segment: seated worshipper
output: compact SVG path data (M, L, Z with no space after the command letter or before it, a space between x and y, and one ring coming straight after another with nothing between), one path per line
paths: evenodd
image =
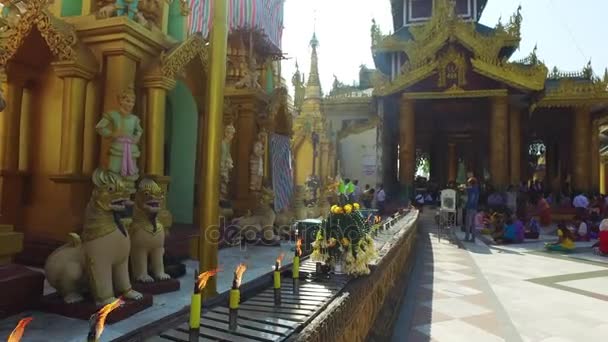
M584 220L587 218L588 210L590 203L588 199L585 195L584 193L579 193L574 199L572 203L576 211L576 214Z
M588 226L586 222L580 218L579 217L575 217L574 222L574 235L576 239L576 241L590 241Z
M480 209L475 216L474 221L474 227L476 231L483 233L484 230L488 229L489 221L485 208L480 208Z
M551 224L551 209L548 203L542 195L538 195L537 198L536 204L538 213L540 218L540 222L541 226L547 226Z
M594 252L599 255L602 256L607 256L608 258L608 219L606 219L601 222L600 227L599 236L599 240L593 247Z
M554 243L547 243L545 246L546 249L550 251L567 252L572 252L575 248L575 237L573 233L569 230L563 222L559 222L557 229L558 241Z
M517 225L512 216L507 219L505 227L502 236L495 237L495 241L498 243L507 244L515 243L519 243L523 242L523 234L522 227L521 223Z
M527 239L538 239L540 234L540 231L538 222L533 218L528 221L529 222L525 225L524 232L524 238Z

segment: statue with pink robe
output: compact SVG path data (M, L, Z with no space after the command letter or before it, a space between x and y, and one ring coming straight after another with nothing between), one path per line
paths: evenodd
M132 113L135 102L135 92L131 85L119 95L119 109L105 113L95 128L101 136L111 139L111 143L107 153L109 154L108 170L123 177L126 181L135 183L139 176L139 171L137 167L137 159L140 155L138 144L143 132L139 118Z

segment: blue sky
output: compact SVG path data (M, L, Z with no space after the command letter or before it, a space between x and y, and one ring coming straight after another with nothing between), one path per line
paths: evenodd
M297 58L301 70L307 74L309 70L310 49L308 45L315 26L320 43L319 51L321 82L325 92L330 90L334 74L345 83L350 84L358 78L359 65L365 64L373 68L373 62L370 50L370 35L371 19L375 18L384 33L392 30L392 20L389 0L286 0L285 7L283 50L290 59L282 63L282 73L291 86L291 77L295 69L295 62ZM604 68L608 66L608 17L608 0L578 0L574 2L570 0L489 0L480 23L494 27L501 16L504 24L521 3L523 18L521 47L512 57L516 59L527 56L537 43L539 56L551 70L554 65L565 71L578 71L591 59L595 74L603 75Z

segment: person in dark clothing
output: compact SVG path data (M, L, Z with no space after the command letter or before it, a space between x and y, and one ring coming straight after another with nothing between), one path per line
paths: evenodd
M480 193L476 178L472 177L467 181L467 186L466 190L467 194L466 213L465 233L465 241L470 241L474 243L475 239L474 218L477 213L479 202L479 195Z

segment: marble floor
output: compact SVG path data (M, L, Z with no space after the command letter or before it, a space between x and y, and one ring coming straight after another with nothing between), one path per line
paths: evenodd
M46 342L50 341L73 342L81 342L86 340L89 322L38 311L29 311L0 321L0 340L8 336L19 320L24 317L33 317L33 321L28 325L22 342ZM233 271L240 262L247 263L248 267L243 279L244 284L272 270L276 258L281 252L285 252L284 264L290 264L293 259L293 244L286 243L279 247L265 247L255 246L226 248L219 251L220 268L222 272L218 273L217 286L219 292L223 292L229 289L232 283ZM99 342L109 341L181 310L189 305L191 297L194 271L198 268L198 262L192 261L186 261L187 274L180 279L181 287L180 291L154 296L154 306L136 314L127 320L107 326ZM45 289L45 294L55 291L46 284Z
M448 241L444 235L440 242L435 233L436 227L431 212L422 215L417 258L394 332L393 341L439 341L456 342L460 341L555 342L580 341L593 342L605 341L608 333L608 260L597 259L588 248L587 243L577 244L577 252L569 255L549 254L542 251L545 241L509 246L487 246L482 241L462 243L455 240ZM555 240L549 236L543 236L540 240Z

